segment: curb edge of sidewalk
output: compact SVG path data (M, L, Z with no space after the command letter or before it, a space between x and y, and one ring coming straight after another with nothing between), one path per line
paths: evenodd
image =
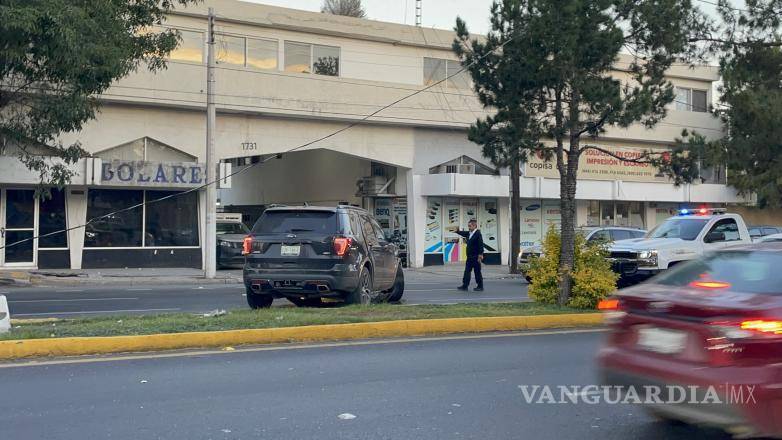
M315 342L417 336L429 336L462 333L476 333L582 327L594 327L602 325L602 314L598 313L573 314L433 319L389 321L345 324L336 324L256 329L104 337L72 337L68 338L12 340L0 341L0 360L11 360L24 358L95 355L104 354L221 347L280 343Z

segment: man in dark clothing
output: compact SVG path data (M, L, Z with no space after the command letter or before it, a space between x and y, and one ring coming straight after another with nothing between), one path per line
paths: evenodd
M457 231L456 233L466 239L467 245L466 253L467 257L465 269L463 277L463 284L457 289L467 291L470 283L471 273L474 269L477 286L473 291L483 291L483 280L481 270L481 264L483 260L484 252L484 245L481 233L477 228L477 221L473 219L468 222L468 231Z

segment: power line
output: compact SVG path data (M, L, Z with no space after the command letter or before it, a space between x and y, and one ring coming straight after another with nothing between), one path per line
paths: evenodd
M96 221L154 203L198 191L210 185L216 184L219 180L234 176L244 172L251 168L262 165L275 158L280 158L284 155L307 147L340 134L364 122L383 111L407 99L424 92L457 75L472 65L489 56L493 52L489 52L477 58L457 72L421 89L415 91L386 105L379 109L366 115L359 120L351 123L340 129L280 153L273 154L258 162L221 177L185 191L173 193L163 197L149 201L145 200L141 203L89 219L84 224L40 235L31 237L8 244L4 244L0 249L2 249L38 239L70 231L78 228L85 227ZM514 37L510 37L494 50L503 49Z

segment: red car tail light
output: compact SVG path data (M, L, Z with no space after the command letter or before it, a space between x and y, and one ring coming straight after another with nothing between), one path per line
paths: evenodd
M598 310L605 311L614 311L619 310L619 299L613 298L607 298L599 301L597 306Z
M242 255L247 255L251 253L252 252L253 238L252 236L246 236L243 240L243 244Z
M765 320L761 319L759 320L755 320L745 321L741 322L740 327L743 330L757 331L762 333L779 335L782 334L782 321L776 320Z
M346 255L352 243L352 238L346 237L335 237L333 240L334 252L336 255L342 257Z
M606 325L615 325L622 321L627 314L626 312L622 310L622 304L619 298L606 298L599 301L597 307L598 310L603 312L603 320Z

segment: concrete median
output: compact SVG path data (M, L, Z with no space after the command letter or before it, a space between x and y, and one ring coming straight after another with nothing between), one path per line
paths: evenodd
M80 337L14 340L0 341L0 360L7 360L36 357L71 356L218 347L259 344L330 341L469 333L530 330L558 328L591 327L602 325L602 315L598 313L577 314L434 319L372 322L362 323L318 325L291 327L202 332L197 332L105 337Z

